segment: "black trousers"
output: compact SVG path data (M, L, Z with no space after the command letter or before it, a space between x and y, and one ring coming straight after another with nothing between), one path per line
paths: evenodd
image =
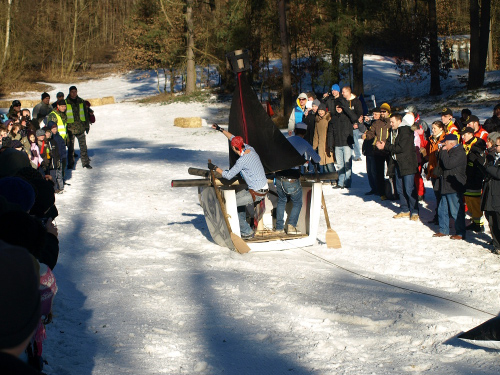
M485 217L487 218L489 225L493 241L493 245L495 249L500 250L500 212L496 211L485 211Z
M74 157L74 148L75 136L78 141L80 150L80 154L82 165L83 166L89 165L89 159L87 151L86 136L85 132L80 134L74 134L68 130L67 136L68 134L68 165L73 166L75 162Z

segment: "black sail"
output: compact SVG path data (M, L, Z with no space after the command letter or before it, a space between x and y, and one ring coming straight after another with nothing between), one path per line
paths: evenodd
M249 84L245 73L239 72L236 87L233 97L230 111L228 131L236 136L241 136L245 142L254 148L260 157L266 173L270 173L291 168L302 164L306 161L295 149L276 126L267 113ZM231 168L239 157L230 149L229 156Z

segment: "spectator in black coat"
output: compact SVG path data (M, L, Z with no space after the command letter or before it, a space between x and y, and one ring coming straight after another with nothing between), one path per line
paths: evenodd
M493 112L493 116L485 121L483 127L488 133L495 132L500 132L500 104L497 104L494 108Z
M481 209L483 210L488 221L492 237L493 252L500 255L500 135L497 135L495 141L488 150L488 159L481 155L475 155L474 161L481 169L485 176L483 188L483 193L481 203ZM490 137L487 144L490 145Z
M338 183L334 188L350 188L352 183L352 150L354 142L353 135L353 128L352 124L357 118L356 114L350 109L346 100L342 98L335 100L335 111L331 112L331 119L328 126L327 145L330 151L335 150L335 160L339 177Z
M394 175L396 186L400 199L400 204L401 212L393 217L397 219L402 218L409 218L413 221L419 221L419 210L417 196L414 181L414 175L418 170L418 165L414 142L414 132L411 128L414 122L414 117L410 114L405 115L403 119L400 114L393 114L390 119L391 131L389 138L387 142L377 141L376 146L379 150L385 150L391 154L388 175Z
M439 174L439 186L441 194L441 198L438 209L439 227L439 232L433 235L435 237L449 236L449 220L451 216L455 221L455 228L456 234L449 237L454 240L460 240L465 239L466 232L465 223L465 208L463 194L465 190L466 178L466 174L467 156L462 144L458 143L457 135L453 134L447 134L444 139L444 144L439 152L439 165L441 172L434 170L434 174Z

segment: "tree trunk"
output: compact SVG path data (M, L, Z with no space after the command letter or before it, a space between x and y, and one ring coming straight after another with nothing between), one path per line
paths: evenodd
M193 4L193 0L187 0L186 14L187 36L187 66L186 89L186 94L190 94L194 93L195 89L196 81L196 70L194 56L194 28L192 10Z
M252 73L250 77L252 82L258 80L259 76L260 68L261 46L261 19L262 9L264 9L264 5L262 0L250 0L250 50Z
M2 73L4 69L7 60L9 44L10 42L10 30L11 14L11 10L12 0L8 0L7 15L6 25L5 42L4 52L2 60L0 67L0 73Z
M75 63L76 57L76 44L77 34L78 12L78 0L74 0L74 22L72 40L72 56L67 68L67 74L70 74L71 70L72 70Z
M285 119L289 117L293 108L292 86L291 73L291 65L290 46L287 27L286 14L286 0L277 0L278 4L280 28L280 34L282 57L283 83L283 101L284 115Z
M340 55L338 45L338 40L337 36L333 33L331 43L332 41L332 52L331 57L332 63L332 84L335 83L339 83L340 81L340 68L339 70Z
M363 35L357 35L353 37L353 44L351 45L353 60L353 86L352 91L358 96L365 93L364 92L363 67L364 48L363 39Z
M431 75L430 84L430 90L429 95L440 95L442 92L440 85L440 78L439 74L440 66L440 51L438 43L437 22L436 4L436 0L428 0L429 22L429 30L430 52L430 71Z
M490 20L491 0L481 0L481 8L478 0L470 0L470 19L471 39L469 72L468 89L470 90L479 88L483 86L486 66L486 61L488 48Z

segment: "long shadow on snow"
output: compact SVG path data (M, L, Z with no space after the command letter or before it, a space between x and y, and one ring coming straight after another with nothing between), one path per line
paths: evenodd
M54 271L57 281L59 291L54 300L54 310L55 314L54 323L47 327L48 335L47 344L44 351L53 373L64 375L92 375L96 356L112 352L114 357L122 357L113 352L113 344L101 335L95 328L89 326L91 319L95 318L94 311L84 307L88 297L94 296L99 287L98 283L103 277L99 268L90 266L88 261L89 255L102 249L97 244L93 245L85 233L89 225L85 220L91 216L85 213L81 215L73 214L72 231L67 230L70 226L60 228L59 239L60 255ZM91 186L73 186L73 188L87 190L87 193L81 193L78 207L83 208L91 205L93 196ZM127 359L121 358L118 365L128 368ZM59 206L61 216L65 215L64 211ZM91 185L90 178L86 184ZM92 182L96 182L95 176ZM96 276L92 278L94 272Z
M251 317L240 319L242 311L248 308L249 301L237 301L241 303L237 311L232 310L226 300L217 295L216 284L221 279L233 279L223 287L235 286L236 281L241 288L247 283L240 273L220 270L206 271L200 266L198 270L194 264L189 280L191 291L190 295L201 310L199 314L199 330L204 336L204 345L208 350L204 359L209 365L212 373L222 373L247 375L272 373L276 374L283 374L292 372L296 374L311 374L310 370L302 366L289 355L279 353L287 348L276 341L266 340L260 340L255 337L255 326L261 325L260 332L267 332L269 326L265 321L257 322ZM184 257L190 257L197 263L203 263L202 257L194 254L183 254ZM256 304L263 301L255 301Z
M207 169L207 163L210 158L214 163L218 163L222 167L228 167L228 156L227 152L222 152L195 150L184 149L172 144L152 145L146 141L139 140L134 138L118 138L118 139L96 142L91 152L100 155L106 155L106 162L111 162L127 160L132 160L140 162L148 161L151 162L163 161L167 164L172 164L177 163L191 166L196 168ZM179 173L187 174L187 168ZM113 149L112 154L106 151Z

